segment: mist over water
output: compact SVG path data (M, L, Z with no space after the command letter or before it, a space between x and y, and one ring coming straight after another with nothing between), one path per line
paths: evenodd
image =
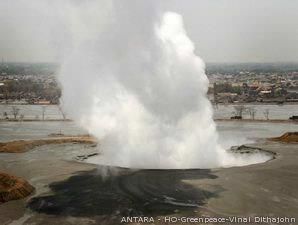
M182 16L174 12L162 12L155 2L136 1L132 4L124 1L93 1L82 3L73 7L66 23L70 27L72 44L65 56L59 77L63 90L62 102L67 114L99 140L100 157L91 159L93 163L113 165L136 168L206 168L241 165L261 162L267 160L266 156L258 155L244 156L236 156L225 151L218 143L218 136L215 123L212 118L213 114L212 107L206 96L208 88L208 79L205 73L205 65L201 58L194 53L195 47L185 31Z

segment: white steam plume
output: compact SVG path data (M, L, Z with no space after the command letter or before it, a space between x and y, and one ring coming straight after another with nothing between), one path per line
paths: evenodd
M135 0L133 5L122 1L92 1L94 4L81 4L73 9L69 22L73 37L73 46L62 67L59 79L63 87L63 96L62 100L66 111L70 115L99 140L101 156L91 162L138 168L205 168L254 163L256 159L240 160L229 154L218 145L216 127L212 117L212 106L206 97L208 82L203 61L194 53L195 47L185 32L182 16L173 12L159 13L157 5L149 1L140 3Z

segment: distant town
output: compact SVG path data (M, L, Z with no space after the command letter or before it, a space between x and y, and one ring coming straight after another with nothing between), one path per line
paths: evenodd
M55 74L57 74L58 66L54 64L47 64L43 63L37 64L15 63L2 63L0 66L0 103L5 104L44 104L42 105L51 104L59 104L59 99L61 95L61 90L56 80Z
M285 64L255 64L251 63L241 64L213 64L211 63L207 65L206 73L210 81L208 92L208 96L213 104L267 103L276 104L282 104L286 103L293 104L298 103L298 64L291 63ZM0 65L0 104L59 104L59 99L61 95L61 90L56 79L56 74L59 69L59 65L44 63L33 64L25 63L5 63L3 61Z
M298 103L298 66L294 64L238 64L234 65L230 64L231 65L208 65L211 67L206 71L210 81L208 95L211 101L216 104L221 103L225 104L232 103L274 103L278 104L289 103Z

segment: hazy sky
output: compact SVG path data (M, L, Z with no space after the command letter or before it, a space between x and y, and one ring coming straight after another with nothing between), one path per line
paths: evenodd
M195 44L199 55L208 62L298 62L298 1L292 0L160 0L161 5L164 9L177 12L183 15L186 28L188 34ZM68 24L64 23L61 17L66 10L70 11L69 2L77 4L80 0L0 0L0 57L8 61L58 61L65 52L61 54L61 45L66 46L69 41ZM57 6L58 1L61 7Z

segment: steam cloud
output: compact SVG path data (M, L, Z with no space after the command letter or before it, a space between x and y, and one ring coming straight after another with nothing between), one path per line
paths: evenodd
M100 143L101 156L91 162L138 168L205 168L249 164L264 161L262 157L251 156L244 159L228 153L218 145L218 137L215 124L212 118L212 107L206 96L208 85L204 62L194 53L195 47L185 31L182 16L173 12L162 12L154 1L136 1L132 4L122 1L107 1L92 1L79 4L71 10L71 15L68 19L68 25L71 31L72 43L61 69L59 79L63 87L63 106L69 115L98 139Z

